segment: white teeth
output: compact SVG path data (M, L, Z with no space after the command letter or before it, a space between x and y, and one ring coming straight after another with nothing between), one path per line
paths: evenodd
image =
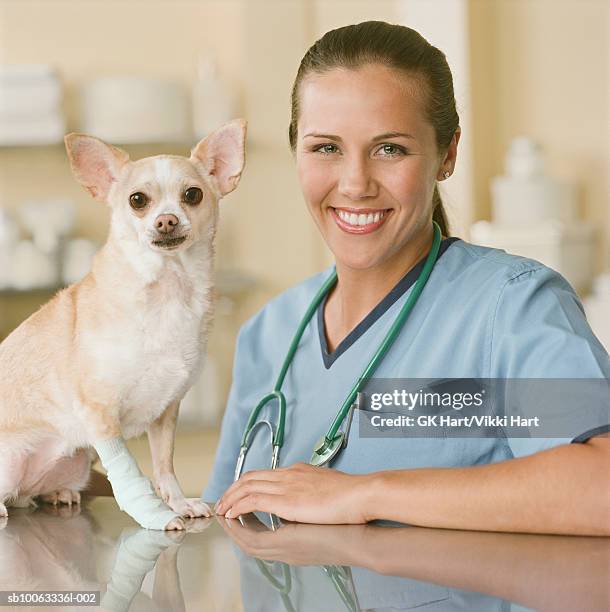
M343 221L351 225L358 226L363 226L377 222L384 217L385 211L378 212L374 213L364 214L349 213L339 209L335 209L336 212Z

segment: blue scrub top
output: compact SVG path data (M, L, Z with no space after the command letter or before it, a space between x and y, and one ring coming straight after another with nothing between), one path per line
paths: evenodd
M610 378L610 357L588 326L580 300L564 277L537 261L469 243L454 237L441 242L440 256L425 287L403 329L374 375L379 378ZM280 455L280 466L309 461L316 442L328 429L342 403L390 328L424 266L424 257L330 354L326 345L322 303L304 333L282 388L288 401L284 443ZM242 435L252 409L274 386L293 335L315 293L332 272L331 267L277 296L243 326L238 336L232 384L212 474L201 497L214 502L232 483ZM466 466L496 462L532 453L608 431L610 426L576 431L568 438L360 438L358 430L359 411L355 411L348 444L331 466L348 473L365 473L389 469ZM268 429L261 427L254 437L242 472L270 467L271 450ZM260 414L277 422L277 408L268 405Z

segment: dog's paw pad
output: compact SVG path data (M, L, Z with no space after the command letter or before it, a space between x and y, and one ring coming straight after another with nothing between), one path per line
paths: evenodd
M57 505L58 501L58 491L50 493L40 495L39 498L42 502Z
M78 491L74 491L69 489L63 489L58 492L58 502L70 505L74 503L75 504L80 504L80 494Z
M70 506L73 504L80 505L81 497L79 492L68 489L62 489L54 492L41 495L40 498L43 502L55 505L62 504L66 504Z
M180 517L172 519L165 527L165 530L183 530L185 529L185 525L183 520Z
M209 506L199 498L186 498L177 505L179 509L175 509L175 511L180 513L182 516L190 518L206 517L210 517L213 513Z

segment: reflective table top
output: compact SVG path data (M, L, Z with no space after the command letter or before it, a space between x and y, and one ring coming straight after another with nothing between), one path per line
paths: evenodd
M119 510L113 497L85 498L81 508L42 506L37 509L9 509L9 519L0 525L0 591L99 591L102 609L159 611L206 610L289 611L421 610L447 611L610 610L610 538L574 537L468 532L389 525L324 526L282 523L266 515L249 515L236 520L219 518L189 520L186 532L156 532L138 528L131 518ZM77 605L60 607L41 606L32 609L90 610L95 608Z

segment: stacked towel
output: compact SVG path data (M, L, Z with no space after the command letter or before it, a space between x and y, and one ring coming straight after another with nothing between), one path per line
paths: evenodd
M65 121L61 107L62 97L62 88L57 74L51 67L44 65L0 65L0 145L41 145L61 142L65 131Z

